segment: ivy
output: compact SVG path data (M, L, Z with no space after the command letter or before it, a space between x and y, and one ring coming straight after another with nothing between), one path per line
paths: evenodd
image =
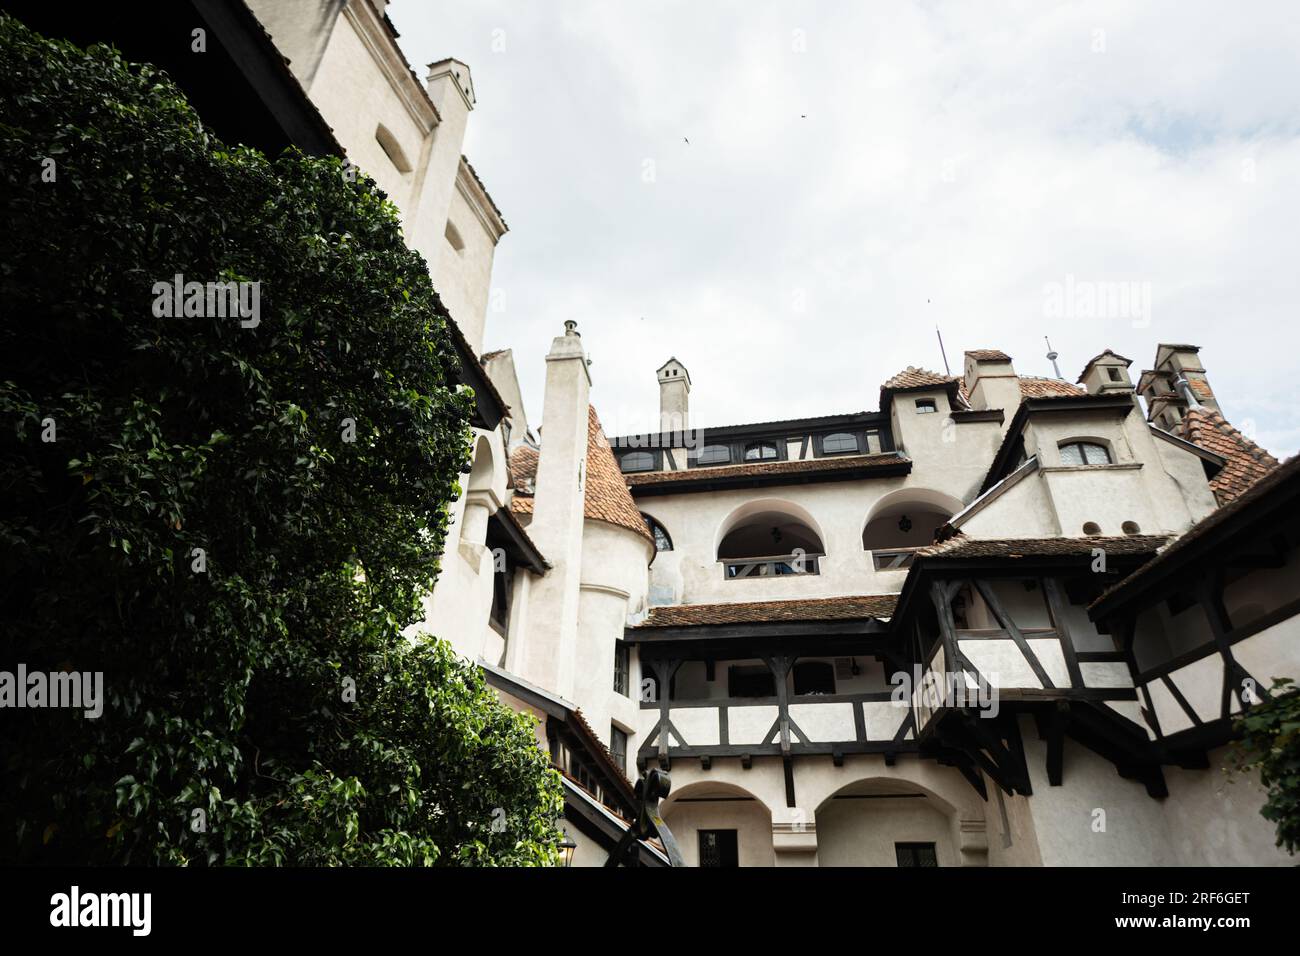
M1267 700L1254 704L1238 718L1234 727L1243 735L1234 750L1235 770L1239 772L1256 773L1268 796L1260 814L1276 826L1276 845L1293 854L1300 848L1300 690L1291 679L1275 678Z
M0 251L0 670L102 672L105 710L97 720L71 709L6 710L0 723L0 859L47 863L296 864L525 864L554 862L563 796L529 718L504 707L473 668L432 637L406 638L436 577L458 476L468 464L472 394L460 387L448 320L421 258L404 245L396 209L368 177L346 175L340 161L288 151L276 159L216 141L168 77L100 45L86 50L41 37L0 15L0 171L6 184ZM250 328L233 316L156 314L154 285L178 276L197 282L258 282L261 320Z

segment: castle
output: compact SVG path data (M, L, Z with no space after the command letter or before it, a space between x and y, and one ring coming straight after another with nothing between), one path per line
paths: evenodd
M660 807L687 865L878 865L882 866L1284 864L1255 781L1225 776L1234 716L1300 670L1300 479L1296 460L1282 465L1224 420L1196 345L1158 344L1149 370L1104 349L1071 381L1023 376L994 342L972 343L959 376L908 367L880 385L876 410L702 429L690 422L691 374L675 357L656 369L661 398L659 432L605 436L580 328L570 321L543 357L484 350L492 261L507 224L461 148L476 98L470 66L444 58L417 79L402 53L383 0L193 0L243 75L189 76L193 97L220 126L222 102L203 98L206 82L243 108L239 118L257 141L345 154L378 182L400 209L408 243L422 254L454 323L465 383L475 389L474 450L423 625L478 665L505 702L536 716L538 740L563 775L573 865L602 865L637 811L632 781L647 767L669 770L673 789ZM546 362L541 418L529 420L515 373L516 361ZM646 866L670 862L662 842L643 840L635 850Z

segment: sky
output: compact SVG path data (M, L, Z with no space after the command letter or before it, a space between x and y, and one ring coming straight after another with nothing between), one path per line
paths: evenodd
M1011 354L1019 374L1054 375L1043 337L1049 337L1068 381L1106 347L1132 359L1135 382L1161 342L1195 343L1226 417L1281 458L1300 448L1300 55L1300 21L1290 3L794 2L580 2L576 0L396 0L388 10L418 76L430 62L452 55L471 66L477 99L464 148L511 227L497 248L484 348L513 348L531 426L540 424L546 352L567 318L575 320L592 361L593 401L609 435L650 430L658 414L657 367L676 356L690 371L692 424L714 426L876 409L881 382L908 365L943 371L936 325L956 375L965 349L998 348Z

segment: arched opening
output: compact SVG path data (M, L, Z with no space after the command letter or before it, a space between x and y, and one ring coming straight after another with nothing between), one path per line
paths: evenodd
M960 849L954 839L955 807L923 787L902 779L875 778L856 781L836 791L817 808L815 818L818 841L818 865L824 867L870 866L893 867L960 866L962 862Z
M819 560L825 553L822 536L811 515L804 509L792 503L774 499L760 499L739 508L722 524L716 554L723 566L726 579L819 573Z
M919 488L905 488L883 496L870 510L862 534L863 548L871 552L876 570L890 570L906 568L911 564L917 550L933 543L936 531L964 506L959 499L934 490Z
M378 124L375 134L376 139L383 150L399 173L408 173L414 168L392 132L382 124Z
M775 863L772 834L772 814L768 807L750 792L734 785L718 782L699 782L673 791L661 806L661 814L671 830L687 865L708 868L771 866Z
M445 239L456 253L461 254L465 247L465 242L456 226L448 219L445 230Z

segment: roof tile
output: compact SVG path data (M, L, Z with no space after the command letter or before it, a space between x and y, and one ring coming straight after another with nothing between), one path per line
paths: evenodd
M595 408L589 405L586 477L584 493L584 514L586 518L603 521L635 532L649 541L653 540L644 519L635 504L601 427ZM509 508L517 514L532 514L534 509L534 488L540 451L527 445L521 445L512 452L510 458L510 479L513 492Z
M894 452L875 454L786 461L751 462L729 465L688 468L684 470L634 473L623 476L632 488L649 485L738 476L759 476L814 472L825 472L864 467L882 467L896 464L906 460Z
M1043 378L1032 376L1020 376L1019 380L1021 395L1025 398L1034 398L1064 396L1076 396L1086 394L1084 389L1060 379Z
M884 594L776 601L664 606L654 607L645 621L636 626L643 628L778 622L813 622L870 618L887 618L892 615L897 599L897 594Z
M1220 505L1224 505L1241 495L1260 479L1278 467L1279 461L1226 421L1220 412L1201 407L1194 407L1187 410L1174 434L1214 452L1227 460L1225 467L1209 483Z
M917 552L918 557L967 558L1004 558L1091 555L1094 549L1100 548L1110 555L1121 555L1154 553L1167 542L1168 537L1145 535L1119 536L1099 536L1079 538L997 539L972 539L960 533L949 540Z

